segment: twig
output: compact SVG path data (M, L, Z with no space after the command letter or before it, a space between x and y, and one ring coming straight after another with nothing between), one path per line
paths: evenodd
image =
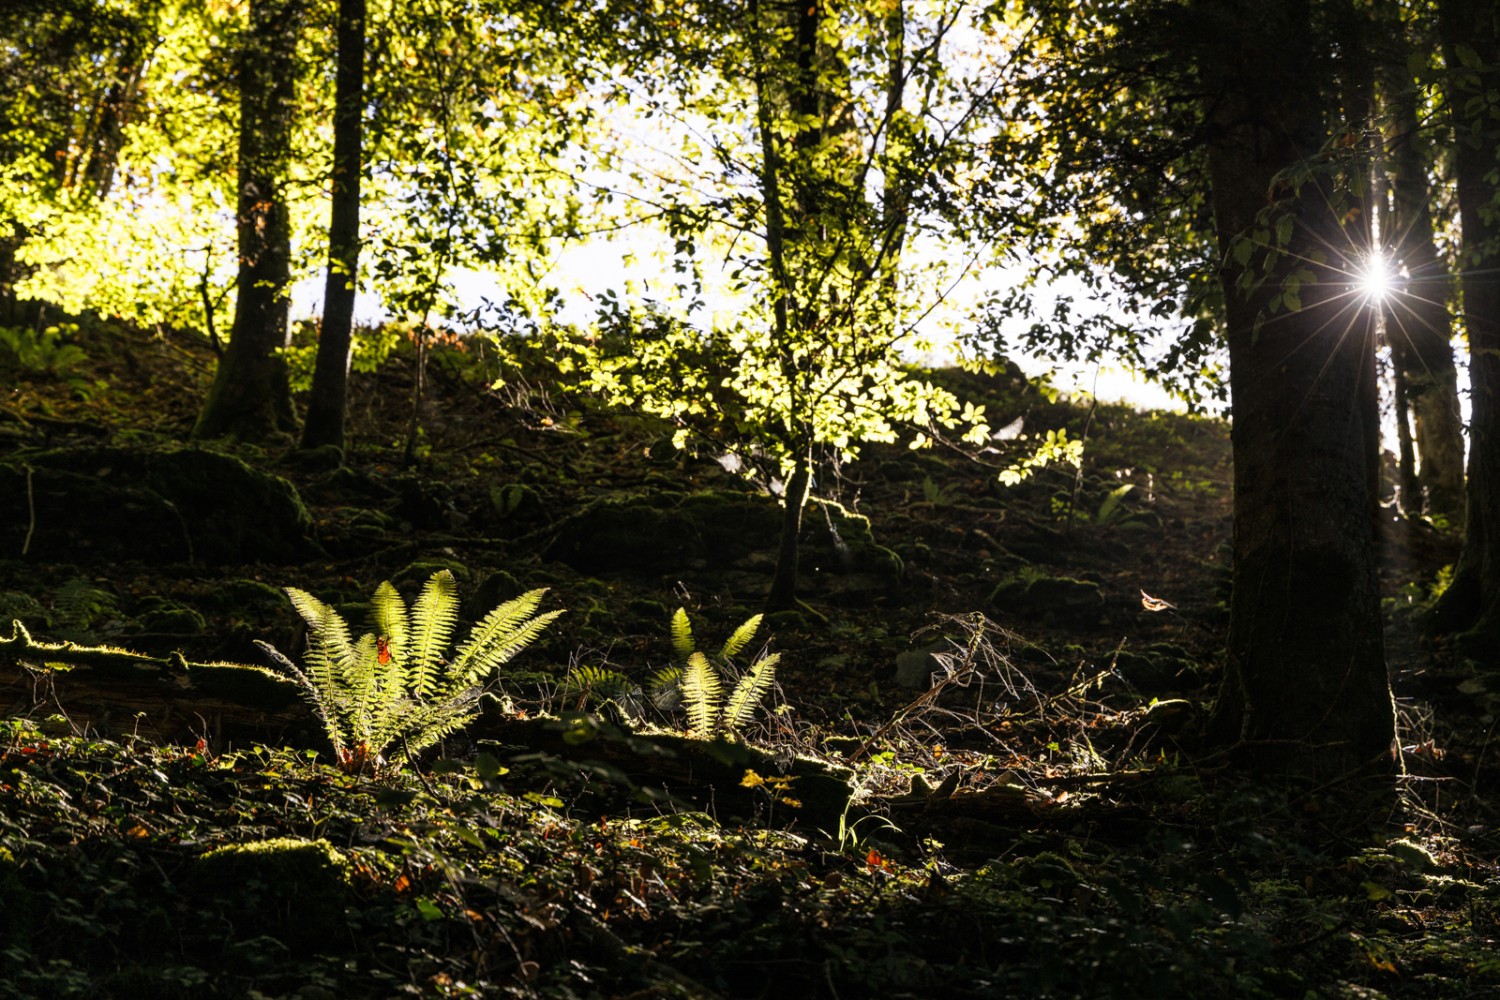
M21 551L21 557L27 557L36 526L36 515L33 482L34 469L28 464L26 468L26 480L28 511L28 527Z

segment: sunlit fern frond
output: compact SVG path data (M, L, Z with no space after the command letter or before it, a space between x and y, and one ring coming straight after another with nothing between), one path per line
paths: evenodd
M342 680L348 672L353 655L348 626L342 616L332 607L300 589L288 587L285 591L294 607L309 626L307 663L309 679L321 686L329 687Z
M442 657L449 643L456 621L459 604L456 582L451 572L445 569L433 575L423 587L411 609L409 661L406 668L410 692L419 699L424 699L437 690Z
M323 724L335 751L337 757L343 757L346 745L343 735L342 715L330 689L317 684L295 664L272 645L263 641L255 640L255 645L268 655L274 665L296 682Z
M381 666L378 661L376 636L367 632L359 638L354 646L354 654L347 677L348 691L351 707L349 718L351 742L375 745L371 735L383 723L383 717L389 710L381 688Z
M691 656L695 650L695 643L693 638L691 624L685 608L679 607L673 615L670 625L671 637L674 648L679 657L685 659Z
M410 616L406 603L392 584L388 581L381 584L374 593L372 604L372 620L378 634L386 638L388 652L392 658L402 662L406 661L410 627Z
M415 706L412 718L414 724L405 738L406 747L413 753L422 751L473 721L479 714L480 688L470 688L440 702Z
M532 642L562 611L555 611L533 617L546 589L542 588L528 592L495 608L471 633L469 638L457 651L450 669L454 677L465 684L481 680L497 667L511 658Z
M723 725L726 730L734 731L748 722L756 707L770 689L774 681L775 670L781 654L777 653L764 657L758 661L741 677L724 710Z
M695 738L706 739L712 736L719 718L719 710L722 699L722 685L717 671L703 654L695 651L689 656L681 684L685 708L688 716L690 735Z
M719 655L721 660L727 660L737 655L751 640L761 624L763 618L763 614L756 614L740 625L724 644Z

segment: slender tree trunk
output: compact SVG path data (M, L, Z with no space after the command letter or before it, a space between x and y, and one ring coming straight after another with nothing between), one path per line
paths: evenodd
M348 376L352 349L353 312L357 288L362 154L363 88L366 0L339 0L338 41L329 253L322 322L312 386L301 442L303 449L327 445L344 447Z
M1500 635L1500 220L1493 214L1498 185L1493 178L1500 155L1500 124L1493 119L1493 95L1500 86L1500 10L1487 0L1446 0L1438 5L1449 77L1450 103L1455 115L1455 176L1461 223L1460 284L1463 322L1470 346L1471 410L1465 544L1451 584L1434 609L1430 626L1442 633L1467 631L1466 644L1492 652Z
M812 482L810 449L799 456L787 481L783 498L784 510L775 575L765 604L770 611L786 610L796 607L799 564L799 548L803 514Z
M1391 345L1393 364L1399 368L1407 389L1407 398L1415 425L1415 443L1420 462L1418 477L1426 498L1426 512L1458 523L1464 506L1464 441L1448 310L1449 278L1436 250L1430 207L1429 166L1415 142L1419 126L1415 103L1417 94L1401 59L1401 71L1387 73L1384 95L1390 121L1385 142L1385 171L1390 181L1393 205L1382 239L1409 276L1401 282L1400 294L1390 298L1386 319L1386 336ZM1422 510L1418 496L1408 500L1409 510Z
M1315 48L1309 2L1282 0L1274 4L1235 2L1222 23L1229 31L1200 50L1200 70L1218 92L1208 155L1228 321L1235 471L1233 588L1227 671L1213 718L1215 733L1228 742L1244 741L1259 767L1269 772L1325 779L1390 765L1395 735L1394 712L1384 657L1375 556L1371 391L1373 332L1366 310L1352 324L1339 296L1349 283L1341 274L1348 237L1330 206L1329 178L1296 173L1325 143L1322 101L1333 91L1329 59ZM1237 241L1255 229L1270 201L1274 233L1282 217L1291 219L1291 242L1262 283L1245 288L1241 277L1260 275L1264 257L1258 252L1245 264L1236 254ZM1300 267L1314 271L1289 303L1287 278Z
M1417 475L1410 416L1410 409L1405 369L1393 361L1392 368L1393 394L1393 407L1397 433L1398 451L1397 485L1400 508L1403 512L1418 515L1422 512L1423 490ZM1392 344L1392 355L1397 352Z
M251 0L249 31L240 52L240 121L238 159L238 249L240 260L237 296L231 339L193 433L198 439L230 435L247 440L263 440L295 429L286 365L279 351L289 344L287 292L290 278L290 231L284 187L290 165L296 44L303 16L302 0Z

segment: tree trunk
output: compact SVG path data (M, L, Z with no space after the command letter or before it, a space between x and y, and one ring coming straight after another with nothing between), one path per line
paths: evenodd
M329 445L344 447L347 386L352 344L353 314L357 287L362 159L363 88L366 0L339 0L337 65L329 255L322 322L312 386L301 442L303 449Z
M1458 523L1464 506L1464 441L1447 303L1449 278L1436 250L1430 207L1429 166L1415 142L1418 125L1415 90L1402 61L1401 71L1387 74L1384 97L1391 123L1385 140L1385 166L1393 197L1393 210L1383 238L1396 266L1404 268L1408 276L1387 304L1386 335L1391 344L1393 363L1401 372L1415 426L1415 445L1420 460L1418 478L1426 498L1426 513ZM1407 501L1414 512L1422 510L1417 496Z
M198 439L230 435L246 440L263 440L295 429L286 365L279 351L288 345L288 287L290 279L290 230L284 189L291 159L296 44L303 16L302 0L251 0L249 30L240 52L240 120L238 158L238 250L240 262L232 336L193 432Z
M1491 651L1500 635L1500 226L1493 209L1498 187L1492 177L1500 158L1500 125L1493 120L1491 95L1500 87L1500 12L1487 0L1447 0L1439 5L1449 79L1450 103L1455 115L1455 176L1462 234L1460 277L1463 322L1470 346L1471 411L1465 544L1451 585L1434 608L1431 625L1435 632L1467 632L1465 644Z
M1390 764L1395 736L1394 711L1384 657L1375 553L1371 385L1372 324L1367 310L1350 320L1339 294L1349 286L1340 252L1351 246L1330 203L1331 177L1300 171L1324 145L1323 103L1333 91L1328 58L1316 50L1308 3L1287 0L1274 4L1236 3L1222 23L1226 30L1200 52L1202 74L1218 90L1208 156L1228 322L1235 476L1233 587L1227 671L1213 719L1216 734L1230 742L1244 741L1261 770L1322 780ZM1236 249L1260 225L1276 233L1290 221L1290 241L1259 285L1266 254L1258 250L1247 260ZM1310 282L1290 279L1299 268L1313 271Z
M789 610L795 607L799 564L799 548L802 519L811 484L811 451L805 451L798 458L784 490L784 512L773 584L766 602L769 611Z

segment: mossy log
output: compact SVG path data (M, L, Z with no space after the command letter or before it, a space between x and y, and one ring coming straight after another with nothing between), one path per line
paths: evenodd
M320 725L293 682L270 670L241 663L191 663L177 653L161 659L114 647L39 642L17 621L10 639L0 639L0 711L9 716L65 718L73 731L111 737L136 736L159 744L192 744L202 737L217 749L253 742L327 749ZM773 821L835 832L853 794L847 770L812 759L779 756L730 739L703 741L671 733L637 733L584 714L558 719L516 719L488 713L464 733L467 737L505 747L514 758L540 754L583 765L615 790L628 792L655 808L670 800L727 816L768 817Z
M601 784L632 793L635 800L655 812L666 801L712 812L719 818L760 818L772 823L837 833L842 818L851 820L852 770L804 756L772 753L731 739L701 740L670 732L636 732L580 712L559 719L522 719L488 716L476 722L465 735L509 749L518 764L537 752L592 767Z
M175 653L161 659L113 647L36 641L18 620L9 639L0 639L0 708L6 715L42 718L61 714L75 732L114 737L133 735L161 744L192 744L202 737L218 748L250 741L298 746L321 746L321 730L292 681L265 668L235 663L194 663Z

